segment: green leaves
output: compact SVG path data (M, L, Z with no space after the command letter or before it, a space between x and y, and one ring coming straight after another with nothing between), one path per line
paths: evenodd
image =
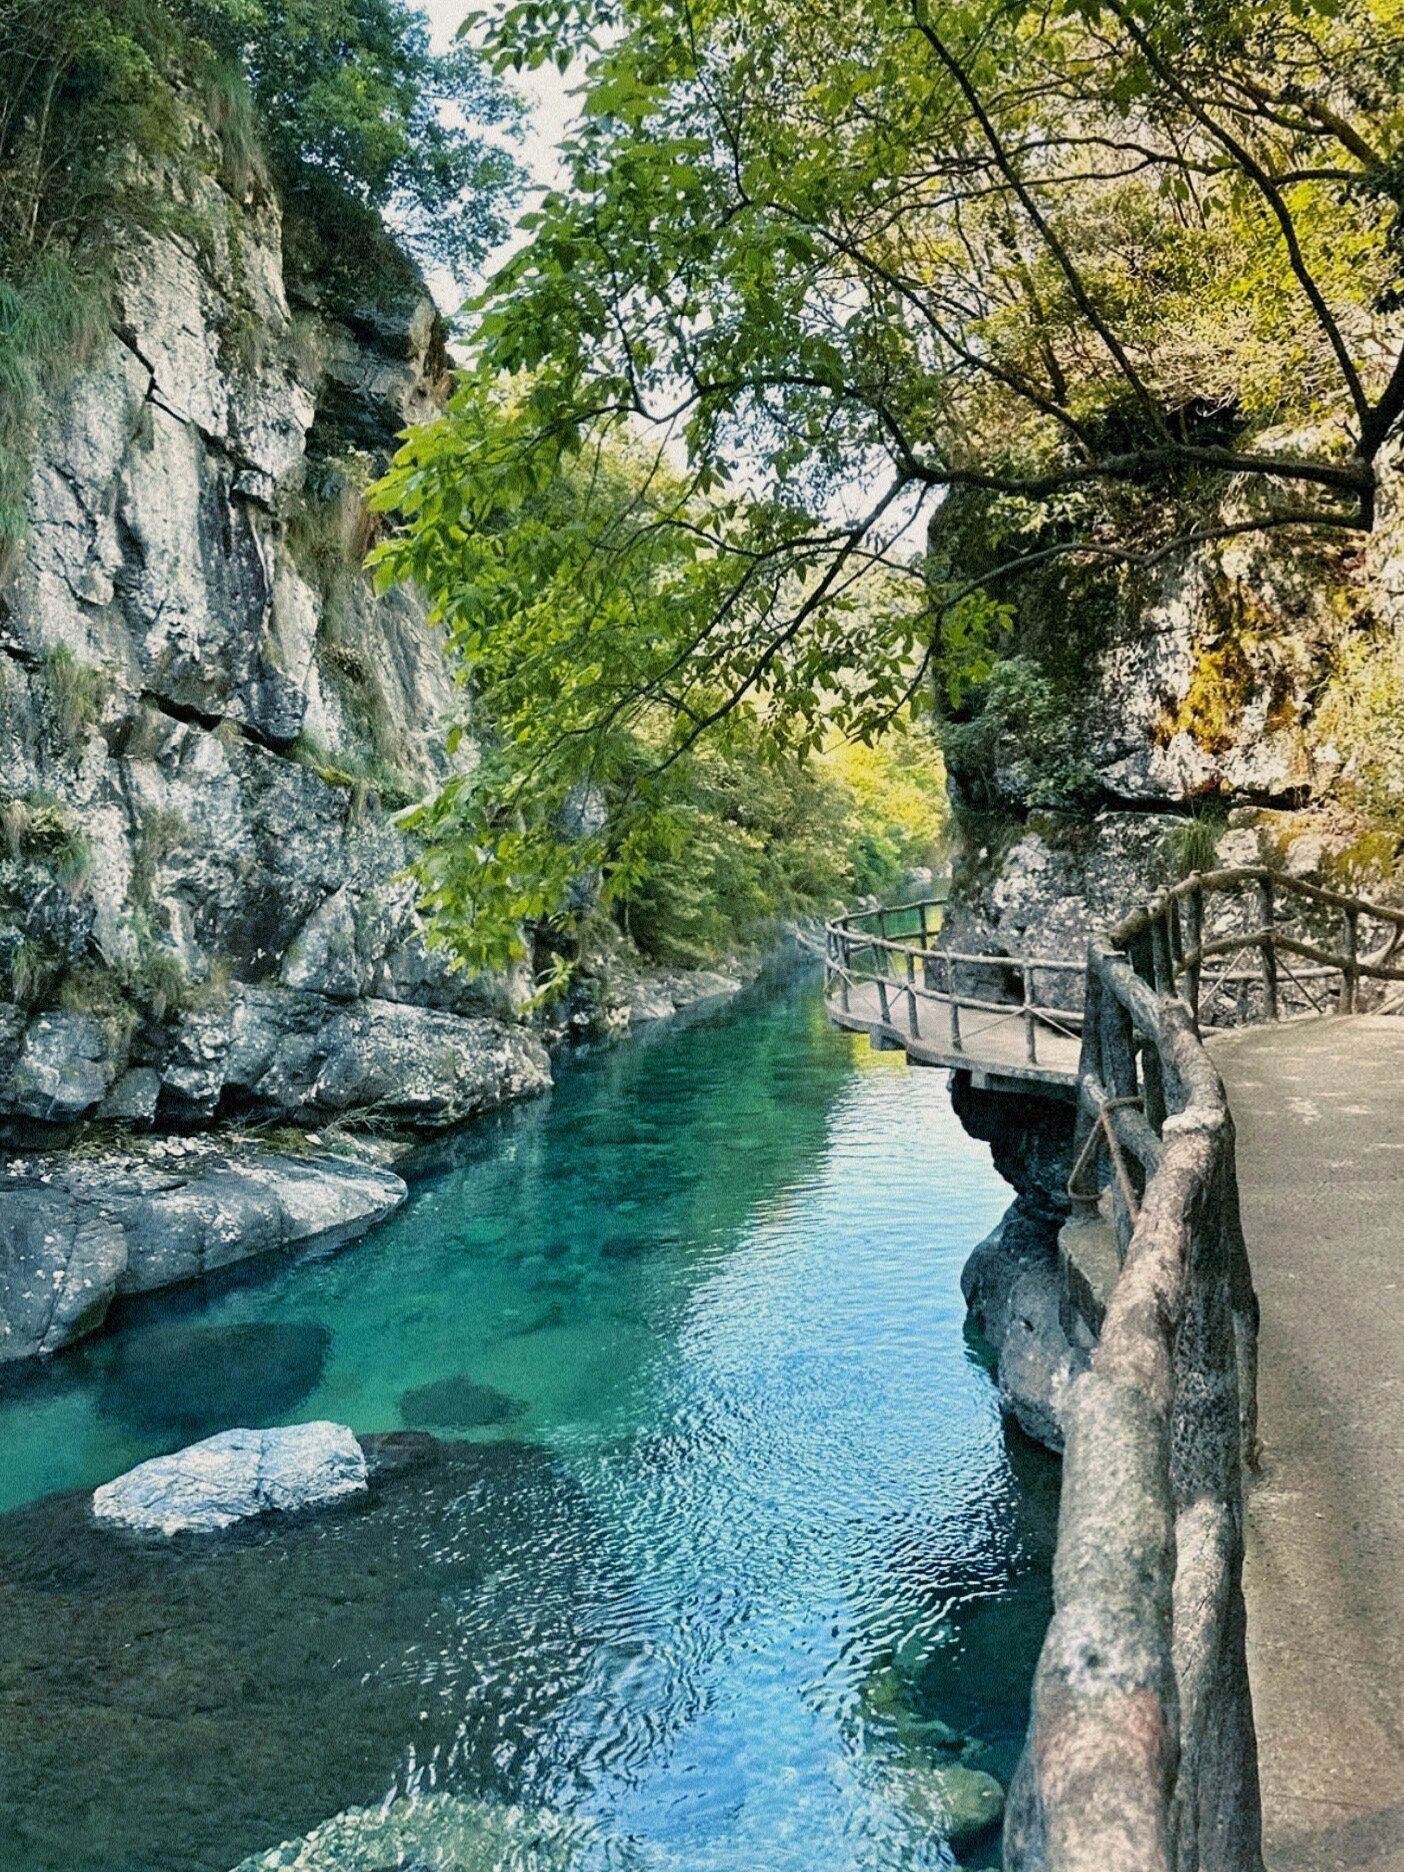
M463 378L446 417L411 434L371 501L403 524L372 557L377 580L412 579L425 591L462 679L490 727L481 763L409 823L429 844L420 876L446 942L473 967L521 949L521 921L570 917L579 877L594 872L605 903L626 900L677 830L678 786L710 757L795 772L840 729L867 735L899 708L913 671L918 582L861 603L836 574L856 534L790 503L713 496L705 469L686 475L633 440L621 416L555 431L541 421L559 393L551 380L502 391L483 370ZM581 799L600 801L600 814L580 814ZM862 667L862 679L843 686L840 673Z
M361 203L392 214L398 234L424 263L470 271L506 233L505 213L520 192L522 173L502 141L520 117L517 101L466 44L442 55L431 50L424 15L407 0L175 0L178 12L222 55L237 61L247 74L267 143L286 187L320 202L331 184Z
M1324 524L1351 525L1379 443L1359 416L1390 381L1391 342L1375 316L1401 285L1392 176L1401 138L1397 0L1368 0L1338 16L1308 0L1068 0L1051 8L989 0L764 0L545 0L496 8L474 30L497 66L583 61L583 118L563 152L568 184L536 205L517 251L473 311L472 365L446 419L409 441L380 497L401 523L380 570L421 583L494 730L490 757L430 832L458 853L434 886L445 915L500 934L527 903L569 916L572 871L591 870L620 902L692 836L672 786L712 757L774 769L820 756L835 733L864 746L923 706L966 713L983 695L1022 711L1069 791L1081 783L1045 690L1001 669L1018 644L1031 569L1044 581L1158 561L1219 511L1231 471L1261 478L1265 525L1317 494ZM1361 475L1343 489L1333 435L1302 460L1274 452L1273 435L1335 416L1357 423ZM598 791L608 819L586 835L561 831L580 789Z

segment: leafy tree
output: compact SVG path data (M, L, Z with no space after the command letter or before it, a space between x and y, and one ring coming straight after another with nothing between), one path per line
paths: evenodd
M0 0L0 47L8 77L0 103L0 196L7 208L4 243L13 248L74 238L121 199L123 159L131 149L170 154L179 136L171 89L180 82L210 95L212 113L225 122L247 101L257 119L254 135L274 161L284 188L326 199L333 189L393 217L422 260L465 266L476 264L505 231L503 217L521 175L499 132L512 128L520 109L512 94L465 45L441 55L431 49L423 13L403 0L94 0Z
M487 737L482 754L406 821L429 844L419 872L442 939L470 966L488 966L519 947L518 925L570 916L580 873L599 870L606 903L629 904L671 852L676 858L698 813L724 818L722 773L748 769L766 815L793 810L815 784L801 764L823 750L846 706L842 694L819 695L831 667L864 668L853 702L871 711L882 697L895 715L917 639L854 589L862 572L882 573L871 547L832 574L822 564L841 523L817 523L795 502L744 503L720 497L608 427L579 455L533 445L530 400L466 377L443 420L414 429L371 501L411 522L371 555L381 581L415 577L426 591ZM822 640L749 682L756 636L810 569L829 585ZM774 892L770 911L807 909L838 892L799 884ZM749 577L735 581L734 560L737 528L746 528Z
M651 764L626 790L631 803L741 713L759 725L758 757L818 747L832 731L869 741L910 706L959 703L998 660L1014 581L1055 565L1100 569L1114 590L1190 544L1243 530L1358 531L1373 524L1377 459L1404 412L1404 360L1395 317L1404 289L1401 0L1041 0L529 0L478 21L499 66L586 58L582 127L565 150L569 183L522 222L530 237L476 307L473 364L444 423L410 440L380 498L405 522L381 569L423 583L493 713L505 688L513 818L493 827L453 798L427 828L440 842L438 908L449 920L511 878L497 906L561 905L571 862L558 813L572 786L621 769L615 737L646 715ZM596 471L623 437L642 468L631 500ZM628 869L626 831L605 858Z
M336 189L389 216L419 259L467 273L507 232L503 214L520 182L519 166L502 141L483 132L513 127L521 109L511 92L462 44L442 55L432 50L423 12L405 0L171 0L193 30L243 71L267 146L286 189L322 207Z

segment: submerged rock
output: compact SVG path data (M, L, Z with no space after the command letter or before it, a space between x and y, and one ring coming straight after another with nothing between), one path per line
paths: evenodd
M905 1807L923 1820L957 1852L978 1842L998 1825L1004 1812L1004 1789L993 1776L959 1763L943 1763L938 1765L905 1767L897 1772L895 1793Z
M373 1809L404 1777L408 1760L438 1763L439 1791L510 1802L525 1784L541 1786L560 1740L560 1714L599 1667L583 1604L599 1605L604 1562L588 1505L575 1479L543 1449L509 1440L473 1443L406 1434L361 1439L370 1487L324 1513L260 1515L206 1537L143 1538L93 1516L87 1491L52 1496L0 1516L0 1595L7 1623L0 1658L0 1861L9 1872L223 1872L352 1808ZM620 1576L605 1628L624 1618L632 1583ZM405 1857L435 1866L429 1839L411 1835ZM520 1556L532 1552L533 1593L523 1596ZM368 1865L404 1869L393 1851Z
M234 1872L409 1872L586 1872L586 1868L625 1872L644 1863L635 1850L604 1833L595 1821L453 1795L437 1794L422 1798L405 1798L371 1809L350 1809L330 1819L305 1836L243 1860Z
M502 1424L512 1421L525 1413L525 1403L462 1373L405 1392L398 1401L401 1418L408 1427L436 1430L463 1430Z
M182 1532L216 1532L245 1519L269 1513L321 1506L367 1490L367 1465L361 1446L347 1427L323 1421L268 1430L231 1429L168 1456L152 1459L93 1492L93 1515L139 1531L172 1535Z
M98 1401L102 1414L142 1436L158 1433L191 1441L234 1424L261 1427L287 1419L312 1392L321 1376L333 1336L326 1326L310 1322L246 1322L216 1326L177 1322L119 1334L94 1348L90 1356L100 1375Z

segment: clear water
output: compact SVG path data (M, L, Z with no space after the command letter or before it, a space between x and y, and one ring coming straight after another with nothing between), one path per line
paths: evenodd
M476 1126L378 1233L338 1255L277 1261L226 1284L132 1307L112 1333L0 1392L0 1508L104 1480L141 1459L227 1425L331 1417L366 1432L415 1427L489 1446L498 1480L435 1497L430 1538L462 1551L490 1536L492 1589L438 1585L431 1641L405 1648L414 1609L393 1563L367 1604L348 1611L347 1656L385 1651L364 1676L415 1677L435 1719L413 1734L398 1703L355 1705L338 1721L364 1725L353 1765L317 1799L350 1805L429 1785L592 1817L678 1872L912 1872L953 1862L907 1796L913 1777L954 1750L1007 1783L1021 1740L1032 1669L1048 1612L1057 1466L1004 1430L980 1347L965 1335L958 1269L1010 1194L950 1112L944 1074L920 1072L828 1027L812 984L754 992L725 1013L565 1065L550 1099ZM119 1724L92 1797L105 1822L34 1824L5 1872L225 1866L321 1819L272 1786L255 1801L203 1767L184 1810L166 1758ZM32 1816L46 1770L27 1761L35 1689L11 1695L0 1672L0 1755L22 1740L10 1798ZM140 1646L153 1618L150 1582L101 1613L113 1645ZM143 1777L166 1777L146 1856L115 1842L141 1821ZM487 1736L529 1660L546 1689L518 1697L510 1740ZM56 1809L81 1804L70 1759L52 1793ZM279 1551L275 1540L208 1567L249 1568ZM83 1623L83 1592L69 1581L65 1630ZM963 1864L996 1866L998 1841L970 1848ZM48 1580L32 1602L47 1621L59 1586ZM56 1705L73 1676L54 1668Z

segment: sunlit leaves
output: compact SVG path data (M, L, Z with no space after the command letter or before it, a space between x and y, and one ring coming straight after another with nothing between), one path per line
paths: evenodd
M1399 338L1380 319L1399 293L1400 0L1369 0L1342 13L1312 0L1058 0L1052 5L913 0L545 0L480 15L473 31L499 65L584 61L581 121L563 153L568 183L535 206L526 240L473 311L473 369L445 421L408 444L382 497L405 524L381 570L422 584L497 732L489 770L451 802L460 844L441 902L541 903L569 897L561 817L582 786L602 789L610 819L574 856L613 885L667 845L668 774L743 733L753 761L816 753L835 728L862 744L915 706L961 707L1008 650L1018 571L1055 562L1126 567L1196 533L1246 461L1298 523L1302 492L1328 523L1357 525L1367 512L1371 462L1399 414L1387 390ZM1360 460L1344 490L1330 478L1343 450L1331 416L1351 423ZM1273 440L1316 424L1304 472Z

